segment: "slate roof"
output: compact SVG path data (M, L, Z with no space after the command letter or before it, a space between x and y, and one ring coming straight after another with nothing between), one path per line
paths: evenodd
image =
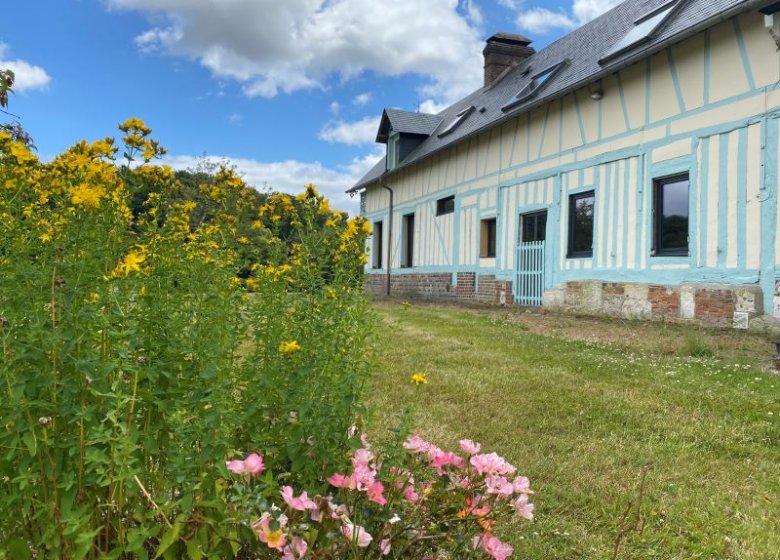
M598 62L611 47L634 27L635 20L665 4L669 0L627 0L621 4L544 48L513 68L487 88L481 88L436 115L386 109L383 114L382 125L393 115L398 117L399 125L421 130L423 121L429 127L438 119L438 128L444 129L462 110L473 104L477 109L451 133L440 138L433 132L393 170L386 172L388 176L474 134L485 131L534 108L586 85L661 50L669 44L683 39L734 15L771 4L771 0L678 0L682 3L648 41L602 65ZM532 75L564 60L568 60L566 67L540 89L539 93L510 111L504 112L500 109L514 96L529 83ZM347 192L359 190L380 178L387 169L384 158ZM380 124L379 142L382 129Z
M390 127L394 131L401 133L415 134L428 136L437 128L444 118L443 116L417 112L404 111L399 109L386 108L383 112L376 141L386 143Z

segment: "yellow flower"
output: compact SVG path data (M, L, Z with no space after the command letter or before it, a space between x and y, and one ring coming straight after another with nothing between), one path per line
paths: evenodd
M137 272L141 270L141 264L146 260L146 256L142 250L135 249L131 251L122 259L113 272L114 277L122 275L127 276L132 272Z
M12 142L10 145L10 152L17 160L18 164L24 164L28 162L33 162L37 160L37 159L23 143L19 142Z
M420 372L415 372L411 377L410 382L416 385L427 384L428 382L427 377L424 373Z
M71 202L75 205L79 205L88 208L95 208L99 206L101 200L106 194L105 188L101 186L91 186L84 184L78 186L70 189Z
M91 292L89 295L87 302L93 304L98 302L99 300L99 294L95 292Z
M256 291L259 287L259 283L257 279L251 277L246 279L246 287L252 291Z
M278 350L280 354L284 355L288 355L296 352L300 350L301 348L300 344L297 341L294 340L290 341L285 341L280 344Z
M245 245L249 244L250 241L249 241L248 237L244 236L242 236L238 238L238 242L241 244Z

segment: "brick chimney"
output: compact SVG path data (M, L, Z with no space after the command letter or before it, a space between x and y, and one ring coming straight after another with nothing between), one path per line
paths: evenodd
M532 41L524 36L508 33L497 33L488 39L483 51L484 61L484 87L488 87L508 68L517 65L535 52L533 48L529 46Z

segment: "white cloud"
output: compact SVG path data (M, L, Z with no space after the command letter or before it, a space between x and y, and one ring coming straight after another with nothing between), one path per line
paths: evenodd
M12 89L17 92L21 92L38 89L45 89L51 81L51 78L44 68L31 64L26 61L19 59L8 59L9 50L6 44L0 42L0 69L9 69L13 71L15 75L14 85Z
M320 192L328 198L334 208L347 211L353 214L357 213L359 204L357 198L351 198L344 192L354 185L383 156L383 151L375 149L369 154L352 160L348 165L335 169L328 168L319 162L303 162L295 160L276 162L262 162L254 159L217 156L208 156L206 160L233 166L246 182L261 190L269 190L294 194L302 192L306 183L314 183ZM165 162L175 169L194 169L205 159L199 156L179 155L166 157Z
M555 29L571 30L577 27L577 23L564 11L554 11L543 8L533 8L519 13L516 20L517 24L521 29L537 34L544 35Z
M353 99L353 104L359 106L363 106L367 104L372 100L372 96L370 92L366 92L358 95Z
M524 0L498 0L498 4L502 6L514 10L518 10Z
M339 120L330 122L325 125L317 137L330 143L338 143L357 146L374 143L379 125L379 118L374 116L369 116L357 121L349 122Z
M477 27L481 27L484 22L484 18L482 14L481 10L474 0L464 0L463 5L468 19L471 24Z
M340 105L338 101L332 101L330 105L330 110L333 115L338 115L340 111Z
M554 30L570 31L588 22L621 3L622 0L573 0L571 9L567 12L562 9L557 11L536 7L523 10L518 13L516 23L522 29L531 33L546 34ZM513 4L512 0L506 0L508 5Z
M211 0L106 0L109 8L136 10L148 15L155 26L136 37L136 43L141 50L195 59L219 78L230 78L240 82L246 95L271 97L279 93L326 87L334 75L344 80L372 71L385 76L418 75L426 80L422 93L439 101L455 101L480 86L482 74L481 33L474 23L479 9L468 0L465 15L459 11L459 0L397 0L382 3L379 10L376 0L236 0L218 2Z
M425 113L436 114L447 108L450 105L446 103L438 103L431 99L427 99L420 104L419 109L420 112Z
M228 118L228 122L231 124L236 124L240 123L243 119L242 115L238 113L232 113Z

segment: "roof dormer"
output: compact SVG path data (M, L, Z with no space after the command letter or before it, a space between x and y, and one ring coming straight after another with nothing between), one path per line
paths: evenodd
M441 116L424 113L404 111L396 109L384 109L376 138L377 142L387 144L386 170L391 170L398 166L404 159L408 155L428 137L433 133L443 120Z

